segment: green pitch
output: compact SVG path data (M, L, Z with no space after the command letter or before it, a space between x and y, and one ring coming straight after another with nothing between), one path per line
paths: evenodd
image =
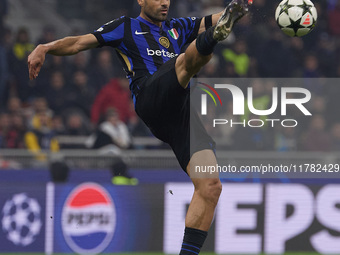
M149 253L114 253L110 254L108 253L104 253L102 254L109 255L166 255L163 253L151 253L147 252ZM40 253L0 253L0 255L44 255L46 254ZM298 252L300 253L286 253L282 255L318 255L318 253L304 253ZM203 252L199 254L202 255L217 255L214 253L209 253ZM61 253L56 253L52 255L64 255L64 254L68 255L72 255L74 254L68 253L59 254ZM270 255L268 254L261 254L264 255ZM233 254L229 254L227 255L231 255ZM236 255L240 255L242 254L238 254ZM246 255L248 254L243 254Z

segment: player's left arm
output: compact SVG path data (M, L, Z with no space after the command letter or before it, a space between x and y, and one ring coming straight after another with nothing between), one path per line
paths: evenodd
M203 17L201 21L198 33L199 34L203 32L208 28L216 25L220 17L223 13L223 11L220 12L215 14L214 14Z

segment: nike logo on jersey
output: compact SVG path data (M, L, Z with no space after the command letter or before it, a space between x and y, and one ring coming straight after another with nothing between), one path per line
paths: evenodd
M135 34L138 35L143 35L149 33L147 32L138 32L136 29Z

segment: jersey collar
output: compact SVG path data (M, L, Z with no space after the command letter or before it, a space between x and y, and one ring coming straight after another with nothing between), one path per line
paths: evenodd
M140 16L138 16L137 19L138 20L141 22L145 23L146 24L150 27L150 29L155 31L158 32L162 30L163 27L164 29L165 22L166 21L162 22L162 26L160 27L159 27L156 25L146 20Z

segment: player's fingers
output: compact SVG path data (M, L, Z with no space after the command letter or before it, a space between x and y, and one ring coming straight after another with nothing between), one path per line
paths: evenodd
M40 64L38 64L35 71L35 75L34 78L37 78L39 73L40 73L40 72L42 65Z
M30 80L32 80L36 78L37 78L39 72L41 68L41 65L37 64L29 63L29 76Z
M29 77L30 80L33 80L33 75L34 69L33 71L33 66L30 61L28 61L28 65Z

